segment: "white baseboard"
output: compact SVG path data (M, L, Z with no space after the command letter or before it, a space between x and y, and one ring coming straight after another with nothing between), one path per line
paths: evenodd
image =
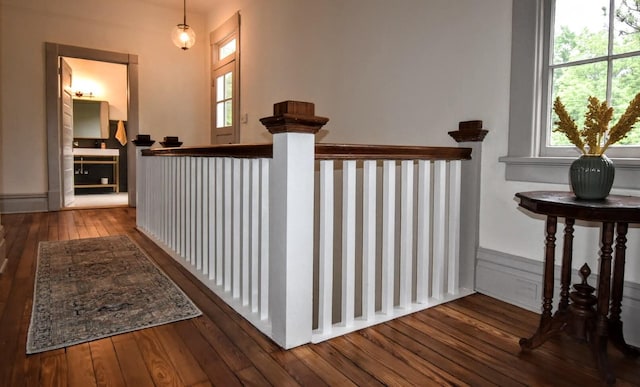
M22 194L0 195L0 213L20 213L43 212L48 212L48 197L47 193L42 193L40 194Z
M543 286L542 282L543 262L517 256L493 250L478 247L476 269L476 291L537 313L541 312ZM621 317L623 322L625 340L631 345L640 346L640 330L636 327L640 326L640 284L625 281L624 285ZM557 306L558 297L560 290L560 266L555 266L554 311ZM597 288L597 274L593 273L589 278L589 283ZM572 284L580 282L577 270L573 269L572 274Z

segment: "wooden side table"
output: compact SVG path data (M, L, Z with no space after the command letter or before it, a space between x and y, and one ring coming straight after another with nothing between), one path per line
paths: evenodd
M640 356L640 350L625 343L623 335L623 324L620 317L624 278L626 238L629 223L640 223L640 197L612 195L603 200L578 200L572 192L535 191L517 193L516 197L520 199L519 206L535 213L547 216L543 282L543 308L539 327L531 338L520 339L520 345L523 350L528 350L538 347L551 337L562 332L567 333L590 344L602 378L610 384L615 382L615 376L608 359L607 346L609 339L625 356L634 357ZM570 292L574 224L576 219L602 223L602 232L600 254L599 282L597 288L597 297L592 295L593 289L586 282L590 271L587 266L580 270L584 283L574 285L574 291ZM558 309L552 314L556 233L558 217L565 217L565 222L561 274L561 288ZM615 261L612 280L612 261L614 230L616 234Z

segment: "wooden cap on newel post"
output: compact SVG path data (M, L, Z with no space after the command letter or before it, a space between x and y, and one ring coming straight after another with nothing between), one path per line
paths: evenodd
M472 120L470 121L463 121L459 122L459 127L457 131L449 131L448 133L457 143L464 142L482 142L489 130L483 129L483 120Z
M315 108L314 103L295 101L282 101L284 102L275 103L273 107L273 116L261 118L260 121L267 129L271 134L290 132L316 134L329 120L330 118L315 116Z

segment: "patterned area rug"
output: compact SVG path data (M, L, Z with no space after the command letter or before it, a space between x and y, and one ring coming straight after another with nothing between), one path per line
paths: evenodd
M126 235L63 241L40 242L39 247L33 306L27 341L27 354L51 350L136 330L191 318L203 314L192 302Z

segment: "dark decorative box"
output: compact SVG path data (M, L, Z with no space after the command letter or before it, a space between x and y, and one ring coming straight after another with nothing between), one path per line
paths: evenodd
M176 136L164 136L164 141L160 142L161 145L166 148L173 147L180 147L183 143L184 142L180 142L178 137Z
M155 143L155 141L150 139L150 135L146 134L138 134L134 140L132 142L137 146L150 146Z

